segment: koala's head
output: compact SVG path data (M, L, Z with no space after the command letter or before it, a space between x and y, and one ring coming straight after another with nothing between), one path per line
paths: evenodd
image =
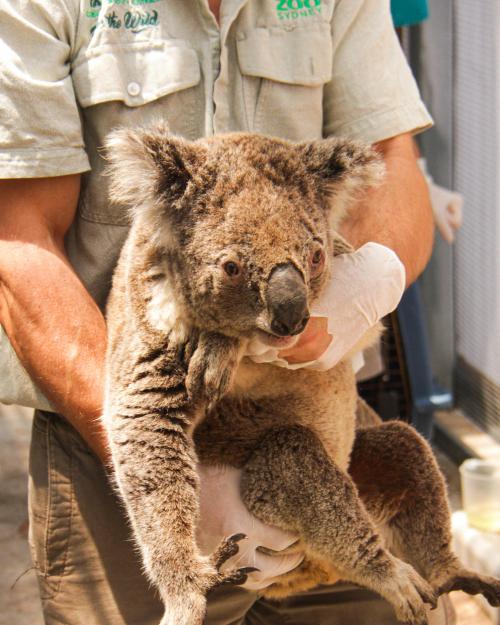
M107 146L110 163L112 200L131 207L133 229L141 234L137 239L150 248L149 256L156 272L150 306L167 306L170 318L173 312L197 327L236 336L257 336L268 345L283 346L291 344L307 323L311 305L329 278L331 261L335 252L335 231L354 193L379 181L383 168L374 150L353 142L331 139L294 144L283 140L250 134L229 134L192 142L170 135L164 127L158 126L152 129L119 130L111 135Z

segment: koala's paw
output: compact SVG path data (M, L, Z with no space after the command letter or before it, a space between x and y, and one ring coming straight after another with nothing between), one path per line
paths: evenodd
M206 596L208 592L221 585L226 584L241 585L245 582L249 573L257 569L250 567L229 570L222 572L221 568L224 563L238 552L238 542L245 538L245 534L237 534L224 540L210 558L203 558L199 563L199 570L188 575L189 582L180 590L173 592L163 592L162 596L165 606L165 612L160 625L202 625L206 611Z
M425 607L425 603L429 604L434 608L437 604L437 596L432 588L415 570L412 566L404 562L396 560L395 572L390 579L385 581L383 589L381 593L393 606L398 620L409 625L428 625L428 620Z
M219 571L222 565L229 559L237 554L239 550L239 542L247 537L245 534L242 533L236 534L228 538L224 539L214 553L210 557L211 562L215 568Z
M240 585L245 583L249 573L259 570L253 567L247 567L226 569L222 570L223 565L232 557L238 553L239 547L238 543L242 540L246 538L246 534L240 533L224 539L212 555L207 558L207 567L198 581L198 586L206 593L221 585L226 584Z
M254 567L245 567L221 571L222 566L232 557L238 553L239 547L238 543L247 537L241 532L223 540L217 549L209 559L219 574L218 578L214 580L214 584L212 588L222 584L243 585L246 581L249 573L259 570Z
M229 390L234 379L239 359L240 344L237 340L214 333L201 333L197 347L189 363L186 384L190 398L195 401L202 399L208 403L209 407L216 404Z
M464 568L459 568L452 573L446 576L445 580L440 582L436 589L439 595L456 590L460 590L472 595L482 594L492 606L496 607L500 606L500 579L493 577L479 574Z

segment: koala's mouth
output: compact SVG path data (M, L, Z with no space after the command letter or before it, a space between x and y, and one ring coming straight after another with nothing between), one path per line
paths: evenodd
M260 342L267 346L282 349L293 347L299 340L300 334L295 335L291 336L286 336L280 337L263 330L259 329L257 331L257 337Z

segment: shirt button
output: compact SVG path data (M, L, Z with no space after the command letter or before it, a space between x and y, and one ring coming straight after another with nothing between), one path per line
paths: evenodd
M130 82L127 87L127 91L130 96L137 96L141 92L141 88L139 84L136 82Z

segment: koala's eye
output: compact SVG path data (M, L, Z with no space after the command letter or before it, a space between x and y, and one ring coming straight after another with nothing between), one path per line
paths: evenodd
M311 277L318 277L322 272L324 268L325 262L325 255L323 249L319 248L313 251L310 258L311 270Z
M322 250L319 250L319 249L315 251L312 257L312 264L314 265L318 265L322 262L324 257L323 254Z
M223 268L225 272L228 276L233 278L239 276L241 272L241 268L240 267L236 262L232 261L228 261L223 264Z

